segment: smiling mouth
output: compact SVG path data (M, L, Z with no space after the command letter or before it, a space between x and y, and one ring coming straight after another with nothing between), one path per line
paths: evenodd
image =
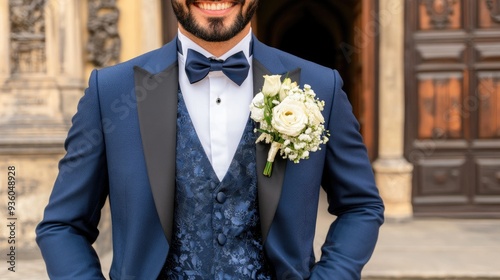
M198 2L194 4L201 9L211 11L219 11L228 9L232 7L237 4L231 2Z

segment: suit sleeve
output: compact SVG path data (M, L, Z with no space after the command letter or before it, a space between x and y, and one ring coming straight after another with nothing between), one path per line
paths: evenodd
M352 108L342 88L342 81L337 71L334 72L335 79L334 96L327 127L330 132L331 136L326 148L326 158L324 171L322 179L322 187L326 190L329 206L329 212L337 217L330 227L324 244L322 248L322 255L320 260L313 269L310 279L321 279L352 280L361 278L361 271L372 255L378 238L379 228L383 222L383 216L384 206L375 183L372 167L367 155L366 149L359 131L359 125L352 112Z
M105 153L104 136L102 128L97 86L97 71L94 71L90 78L89 85L79 103L77 112L72 120L72 125L65 143L66 154L59 164L59 173L53 188L48 204L45 209L43 219L36 228L36 240L42 252L50 279L104 279L96 252L92 246L98 235L97 225L100 219L100 214L108 193L108 183Z

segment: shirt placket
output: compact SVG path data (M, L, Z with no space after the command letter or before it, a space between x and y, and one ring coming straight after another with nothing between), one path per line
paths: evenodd
M228 168L227 162L228 158L227 145L228 145L227 108L230 104L224 100L224 90L227 84L227 79L224 77L222 72L215 72L210 74L210 110L209 114L210 122L210 133L211 153L212 163L214 170L221 181Z

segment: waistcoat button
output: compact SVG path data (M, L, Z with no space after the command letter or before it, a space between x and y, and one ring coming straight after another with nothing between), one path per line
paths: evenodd
M227 241L227 237L223 234L219 234L217 238L217 240L220 246L221 244L221 246L225 245L226 241Z
M224 203L226 201L227 197L225 193L223 192L219 192L216 197L216 200L220 203Z

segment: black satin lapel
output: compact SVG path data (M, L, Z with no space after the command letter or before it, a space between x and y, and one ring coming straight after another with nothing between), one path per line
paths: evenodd
M256 165L258 177L258 194L260 218L263 243L266 241L279 201L281 194L286 166L285 160L278 156L276 158L273 164L272 177L263 176L263 172L266 164L268 151L269 151L270 145L261 142L256 144L256 156L257 160Z
M178 64L174 64L158 74L152 74L139 67L134 67L135 75L135 92L137 100L140 129L148 175L155 204L160 220L163 229L169 243L171 241L173 222L175 187L175 170L176 136L177 103L178 83Z
M300 80L301 68L298 68L294 70L289 72L287 76L291 79L292 82L296 82L300 84Z
M263 173L267 160L267 155L271 145L260 142L261 143L256 144L256 165L258 177L258 192L260 219L263 243L265 243L279 202L283 185L286 166L286 161L277 155L273 164L273 169L271 177L264 176ZM262 87L264 80L263 75L270 75L270 73L262 64L255 60L253 62L254 92L259 92ZM300 69L297 69L286 74L283 74L283 77L289 76L294 81L299 81L300 73Z

